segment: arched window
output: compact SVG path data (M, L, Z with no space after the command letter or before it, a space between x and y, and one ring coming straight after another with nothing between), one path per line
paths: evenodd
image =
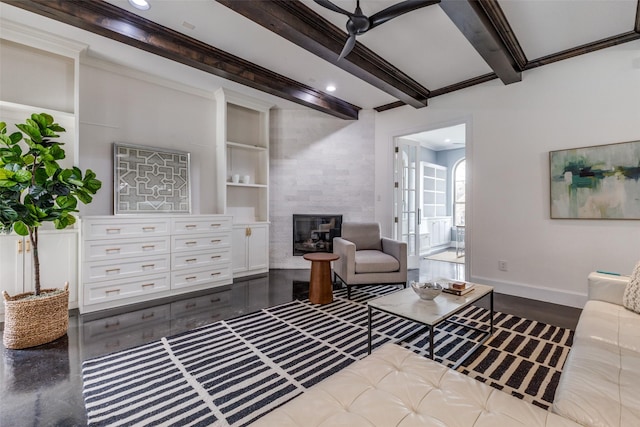
M454 202L453 206L454 216L454 226L465 226L465 205L466 171L466 163L465 159L461 159L454 167L453 175L454 179L454 183L453 188L454 192L453 197Z

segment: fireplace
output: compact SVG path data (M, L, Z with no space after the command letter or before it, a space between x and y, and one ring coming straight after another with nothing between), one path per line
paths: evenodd
M333 238L341 236L342 215L293 214L293 256L299 256L313 252L333 252Z

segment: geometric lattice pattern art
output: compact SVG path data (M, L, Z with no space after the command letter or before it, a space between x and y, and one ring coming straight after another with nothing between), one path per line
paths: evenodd
M128 145L118 143L114 143L114 210L115 214L134 213L190 213L189 167L190 159L189 153L152 147Z

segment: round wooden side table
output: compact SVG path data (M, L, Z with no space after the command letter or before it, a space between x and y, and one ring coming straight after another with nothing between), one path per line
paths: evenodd
M339 260L339 256L332 253L308 253L303 255L303 258L311 262L311 267L309 291L309 299L311 303L318 304L327 304L333 302L333 285L331 279L331 261Z

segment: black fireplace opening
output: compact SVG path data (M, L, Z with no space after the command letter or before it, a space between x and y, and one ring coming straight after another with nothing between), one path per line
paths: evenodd
M321 252L333 252L333 238L341 236L342 215L302 214L293 214L293 256L301 256L306 253Z

